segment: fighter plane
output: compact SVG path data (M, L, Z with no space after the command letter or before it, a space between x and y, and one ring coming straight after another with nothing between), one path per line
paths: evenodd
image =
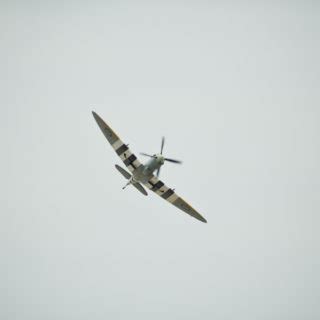
M93 111L91 111L98 125L106 138L117 154L121 159L130 173L118 165L115 165L116 169L128 180L127 184L123 187L124 190L127 186L132 185L144 195L149 195L143 186L143 185L167 201L191 216L207 224L207 220L203 217L192 207L185 201L175 193L175 190L168 187L159 179L160 170L165 161L180 164L182 161L166 158L162 155L165 142L165 138L162 138L161 149L159 154L150 155L142 152L141 154L150 158L146 164L142 164L132 152L129 148L109 126L104 121L98 114ZM157 175L153 175L155 171Z

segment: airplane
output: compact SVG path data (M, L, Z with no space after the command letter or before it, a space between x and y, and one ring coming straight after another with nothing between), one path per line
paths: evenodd
M121 159L130 173L118 165L115 165L116 169L128 180L127 184L122 188L124 189L130 185L134 186L139 191L144 195L147 196L148 194L143 185L170 203L191 216L202 222L207 223L207 220L203 217L192 207L189 204L176 194L175 189L168 188L159 178L160 170L165 161L180 164L183 162L174 159L166 158L162 155L165 142L165 138L162 138L161 149L159 154L150 155L145 153L140 154L150 158L146 164L142 164L132 152L129 148L109 126L104 121L98 114L92 111L93 116L104 135L117 154ZM156 175L153 174L156 170Z

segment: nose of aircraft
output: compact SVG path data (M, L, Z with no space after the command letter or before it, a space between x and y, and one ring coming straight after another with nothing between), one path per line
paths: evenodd
M158 154L157 157L158 161L162 164L164 164L165 160L164 156L160 154Z

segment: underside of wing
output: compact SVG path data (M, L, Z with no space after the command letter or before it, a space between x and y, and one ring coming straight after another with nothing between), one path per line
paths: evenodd
M129 170L132 172L136 169L142 165L141 163L128 147L128 145L124 144L122 140L119 137L104 121L101 117L94 112L92 112L95 119L100 128L104 135L115 151Z
M205 223L207 223L207 220L202 216L190 205L184 200L180 197L178 197L176 201L173 203L172 204L186 213L199 220Z
M207 223L206 219L203 217L190 205L175 193L174 189L171 189L168 187L161 181L155 176L153 175L151 179L146 183L145 182L145 186L167 201L186 213L195 218L205 223Z

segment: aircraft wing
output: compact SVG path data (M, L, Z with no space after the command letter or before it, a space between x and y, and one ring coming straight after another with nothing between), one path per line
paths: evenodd
M132 172L137 168L141 166L142 164L137 158L130 150L127 145L123 143L123 142L119 137L95 112L92 112L95 119L100 128L104 135L115 151L129 170Z
M146 183L145 182L145 186L158 195L167 201L186 213L195 218L205 223L207 223L206 219L199 214L195 209L184 200L175 193L174 189L171 189L168 187L161 181L155 176L153 175L151 179Z

